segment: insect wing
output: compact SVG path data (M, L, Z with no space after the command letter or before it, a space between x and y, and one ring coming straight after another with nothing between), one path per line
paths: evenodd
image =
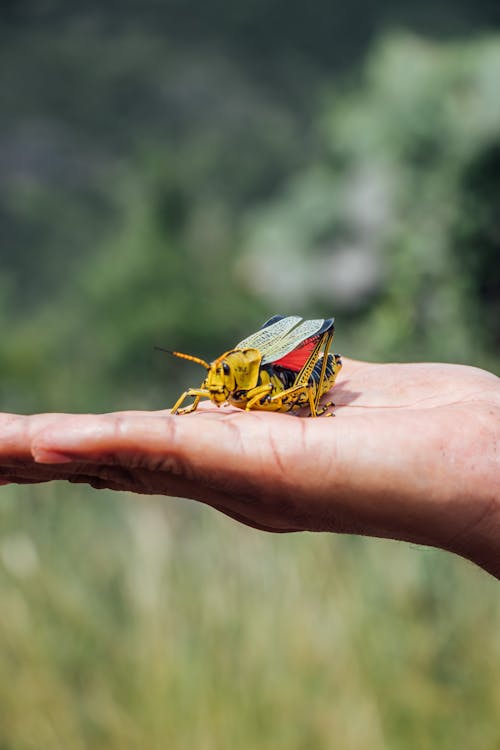
M267 351L263 357L262 364L267 364L272 363L297 372L300 371L315 348L319 338L326 332L334 328L334 319L318 319L306 321L292 329L289 334L279 340L272 349Z
M276 349L283 338L299 324L302 318L295 316L284 317L276 316L265 323L263 327L240 342L236 345L235 349L254 348L259 350L263 356L270 355Z
M280 315L276 315L274 316L273 316L264 323L259 330L260 330L268 326L286 318L290 316Z

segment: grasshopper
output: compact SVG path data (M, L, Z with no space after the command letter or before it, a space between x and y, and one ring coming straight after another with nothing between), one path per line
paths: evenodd
M299 317L276 315L264 323L260 329L243 340L209 364L198 357L178 352L168 352L175 356L198 363L207 370L207 376L199 388L188 388L179 398L172 409L171 414L187 414L196 410L201 399L208 398L218 406L226 402L243 410L257 410L287 412L308 406L312 417L318 416L326 412L333 402L320 405L320 399L333 387L336 377L342 366L341 355L329 353L334 331L334 319L303 320ZM193 403L184 408L179 408L188 397L194 397Z

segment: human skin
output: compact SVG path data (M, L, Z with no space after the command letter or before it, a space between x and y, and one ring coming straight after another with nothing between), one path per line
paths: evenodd
M329 397L335 400L335 417L304 418L294 415L239 410L205 404L189 415L173 416L167 412L124 412L101 415L44 414L29 416L0 414L0 482L25 483L64 480L89 483L92 487L192 498L209 505L243 523L267 531L329 531L385 537L439 547L464 556L500 579L500 379L488 372L469 366L438 364L374 364L347 360Z

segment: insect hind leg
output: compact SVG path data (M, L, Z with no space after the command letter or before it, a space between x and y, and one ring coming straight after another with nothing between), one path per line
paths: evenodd
M269 402L279 404L280 407L284 407L288 406L290 410L303 407L309 404L313 410L314 408L314 403L311 399L311 390L308 384L297 384L270 397ZM305 395L305 399L300 398Z
M320 416L324 414L325 414L326 417L333 417L334 413L330 411L328 411L330 407L334 407L335 403L333 401L329 401L325 403L316 407L316 416Z

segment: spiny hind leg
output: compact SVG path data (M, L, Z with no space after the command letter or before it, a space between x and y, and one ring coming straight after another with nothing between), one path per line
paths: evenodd
M294 397L289 410L294 410L309 406L310 411L309 416L316 417L321 415L328 411L329 407L335 405L330 401L323 405L318 405L316 402L315 389L309 384L301 384L293 387L275 396L275 399L285 396L283 400L285 406L290 395ZM333 413L328 413L327 416L333 416Z
M332 401L328 401L321 405L319 403L320 398L331 388L334 386L338 374L342 367L342 362L341 355L337 354L333 354L333 371L332 375L329 379L329 385L326 385L326 390L323 390L324 378L318 385L317 395L315 403L316 405L316 417L324 414L328 417L336 416L333 411L327 411L331 407L335 407L335 403Z
M335 353L334 355L333 376L331 385L333 386L339 373L342 368L342 362L341 355ZM335 407L335 403L332 401L328 401L320 407L321 411L318 411L318 415L323 414L331 407ZM325 416L330 417L336 416L333 411L329 411Z
M307 385L301 384L287 389L276 394L269 399L270 403L277 404L279 409L290 410L298 409L311 404L310 393L310 389Z

